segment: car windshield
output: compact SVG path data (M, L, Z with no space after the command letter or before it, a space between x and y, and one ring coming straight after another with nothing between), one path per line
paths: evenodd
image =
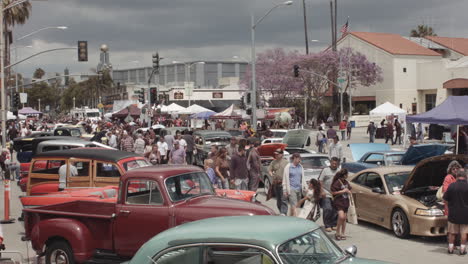
M207 145L208 144L216 142L225 142L229 143L230 141L231 136L223 135L208 135L205 137L205 141Z
M228 133L232 136L240 136L242 135L242 131L238 130L229 130Z
M194 172L171 177L166 180L165 184L171 200L175 202L188 199L192 197L203 195L215 195L215 191L210 183L208 176L203 172Z
M322 168L326 167L330 165L329 159L326 157L302 157L301 165L302 164L305 170L306 169L313 169Z
M88 116L86 117L99 117L100 115L100 113L98 112L89 112L85 114Z
M399 173L392 173L384 175L385 180L389 191L389 193L393 193L398 192L402 189L405 183L409 176L409 172L403 172Z
M145 159L136 159L138 160L133 160L123 163L123 168L124 166L125 171L130 171L130 170L142 167L150 166L152 164L148 163Z
M273 131L272 133L272 137L277 138L283 138L286 134L286 132L278 131Z
M339 260L345 257L344 253L335 245L321 229L316 229L316 230L290 240L280 246L278 250L279 255L283 262L287 264L306 263L335 263Z
M388 155L385 157L386 161L386 165L387 163L390 167L392 165L396 165L400 164L400 162L403 156L403 154L395 154L393 155Z
M305 149L295 148L286 148L285 150L290 154L298 153L301 154L309 153L311 152Z

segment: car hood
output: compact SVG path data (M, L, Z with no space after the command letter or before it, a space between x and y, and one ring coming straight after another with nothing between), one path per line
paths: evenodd
M265 144L258 147L258 151L260 156L269 156L273 157L274 155L274 151L279 148L283 150L285 149L287 145L282 143L272 143L268 144Z
M442 155L429 158L423 160L417 164L417 165L410 174L406 182L401 191L402 193L415 191L419 190L423 190L428 187L438 187L442 185L445 177L447 174L447 167L451 161L456 160L464 167L468 162L468 155L460 155L450 154L448 155Z
M382 261L369 259L360 258L352 257L354 258L349 258L339 263L346 264L380 264L391 263L389 262Z
M380 143L352 143L354 144L349 144L350 150L351 148L352 156L354 161L358 161L368 152L386 151L390 151L390 147L388 144Z
M424 159L444 154L446 150L450 147L449 145L439 144L422 144L420 145L414 145L409 148L403 156L400 162L403 165L414 165L418 163L420 161Z
M288 147L300 148L304 148L307 141L307 139L312 132L311 130L300 129L298 130L290 130L288 131L283 139L283 143L287 144Z

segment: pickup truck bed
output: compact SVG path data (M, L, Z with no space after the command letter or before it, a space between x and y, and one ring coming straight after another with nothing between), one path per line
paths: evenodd
M23 211L27 212L36 213L37 215L46 217L48 213L49 214L68 216L83 217L94 218L111 219L113 216L115 208L115 204L108 204L100 202L88 201L74 201L72 202L43 206L37 209L26 209Z
M78 241L78 244L72 243L73 248L80 248L80 240L84 240L93 241L91 245L99 245L99 249L108 250L113 250L113 227L112 222L114 217L115 203L107 203L88 201L74 201L66 203L44 206L37 208L24 209L25 233L25 239L33 241L33 246L40 247L39 245L48 244L47 238L42 236L43 232L64 238L68 241ZM88 230L84 236L78 236L79 231L84 229Z

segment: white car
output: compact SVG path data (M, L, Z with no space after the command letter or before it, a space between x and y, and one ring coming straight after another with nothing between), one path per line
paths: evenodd
M282 143L282 140L284 139L280 138L268 138L264 139L261 143L262 145L265 144L278 143Z

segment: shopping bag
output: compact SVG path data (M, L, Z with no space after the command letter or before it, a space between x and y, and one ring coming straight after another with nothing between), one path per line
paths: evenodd
M349 206L347 216L347 220L349 223L357 225L358 224L358 220L356 210L355 204L352 195L349 195L350 199L349 202Z

